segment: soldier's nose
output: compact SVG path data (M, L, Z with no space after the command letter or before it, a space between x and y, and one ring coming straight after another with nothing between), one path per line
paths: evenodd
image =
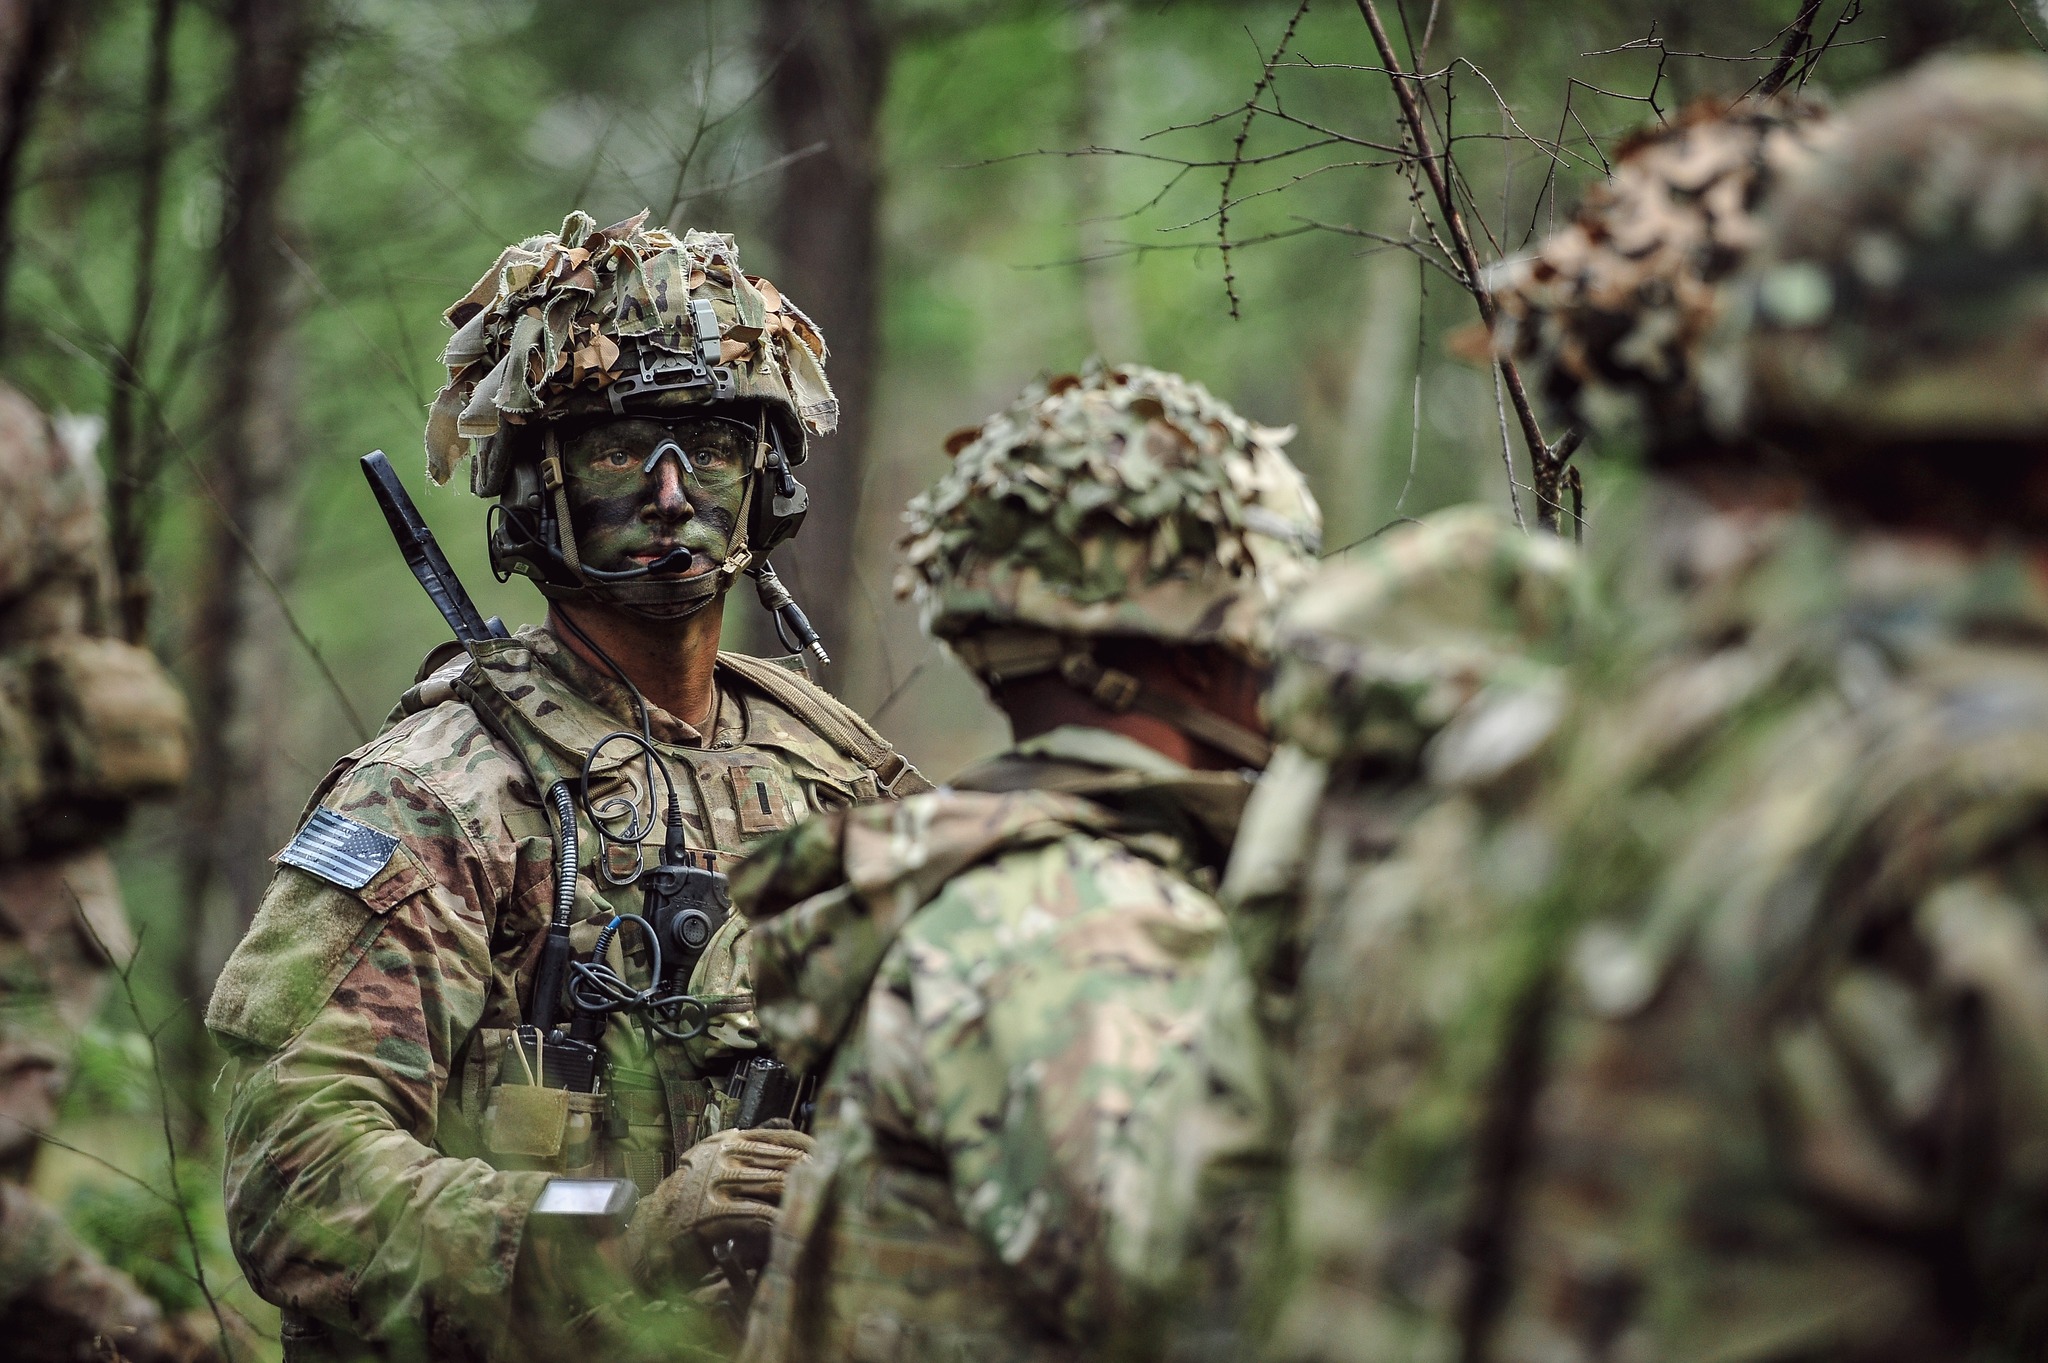
M653 496L646 509L656 519L674 521L686 519L693 514L693 509L684 489L684 482L679 459L665 458L658 461L654 470L655 484Z

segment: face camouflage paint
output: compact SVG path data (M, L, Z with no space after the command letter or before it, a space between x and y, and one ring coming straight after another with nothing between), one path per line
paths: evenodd
M624 418L590 426L564 443L562 456L572 520L582 561L603 571L622 571L670 560L664 570L692 576L713 569L730 551L743 506L756 441L753 426L718 416L690 416L667 420ZM670 557L677 548L690 552L688 566Z

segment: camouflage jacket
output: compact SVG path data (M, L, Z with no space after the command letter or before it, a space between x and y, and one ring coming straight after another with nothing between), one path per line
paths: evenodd
M1963 555L1873 532L1850 538L1802 516L1712 515L1667 489L1602 517L1599 581L1613 608L1582 642L1571 672L1573 708L1519 779L1439 786L1393 848L1319 857L1308 883L1325 916L1304 970L1296 1165L1288 1195L1295 1276L1273 1353L1285 1358L1494 1360L2039 1358L2048 1342L2048 1008L2048 840L2048 584L2025 554ZM1326 810L1325 841L1343 836L1343 813Z
M114 637L113 561L104 524L99 469L88 446L61 438L55 424L22 395L0 384L0 1331L10 1358L95 1358L112 1338L132 1360L158 1360L167 1344L161 1309L127 1275L110 1268L25 1186L68 1090L83 1032L100 1011L112 966L124 963L135 947L112 863L101 845L118 833L130 800L171 791L183 778L187 758L183 700L150 653Z
M1227 1267L1255 1232L1241 1223L1251 1190L1270 1179L1276 1142L1270 1089L1242 968L1208 886L1244 796L1239 777L1191 772L1126 739L1094 729L1060 729L960 778L959 788L808 823L743 866L738 879L759 918L754 934L762 1024L781 1055L822 1074L818 1154L793 1176L743 1354L749 1360L1056 1360L1158 1352L1161 1303L1181 1287L1191 1245L1207 1249L1197 1301L1221 1318L1236 1287ZM1200 1311L1179 1324L1175 1342L1200 1345Z
M227 1122L226 1196L231 1239L252 1286L285 1309L287 1342L307 1358L326 1351L401 1358L486 1359L548 1355L512 1286L527 1210L549 1176L564 1166L494 1150L492 1091L525 1006L552 902L554 839L522 762L447 685L452 667L411 692L419 708L335 766L308 808L337 814L373 863L355 888L284 863L215 989L207 1025L242 1064ZM651 734L677 781L689 845L733 856L802 817L880 795L875 773L818 736L817 725L860 723L828 697L798 682L811 722L783 703L793 679L764 690L761 662L720 655L716 717L708 737L654 709ZM606 1030L607 1080L592 1117L598 1136L577 1172L631 1177L651 1189L683 1149L729 1120L734 1102L719 1081L760 1044L748 992L743 918L732 916L697 966L692 991L723 997L728 1010L696 1041L656 1043L621 1015ZM483 679L533 741L528 762L573 773L601 736L634 723L629 696L538 629L479 650ZM583 870L572 942L588 953L603 922L640 908L640 891L605 887L597 876L598 840L581 817ZM648 792L634 748L618 742L593 763L593 803ZM659 850L660 819L647 836Z
M1328 564L1288 605L1277 627L1280 649L1264 706L1281 741L1247 805L1221 893L1259 992L1261 1012L1284 1079L1292 1080L1299 977L1305 954L1339 906L1304 889L1333 859L1350 871L1392 850L1402 829L1447 786L1471 788L1510 779L1540 750L1564 709L1560 662L1570 651L1574 621L1587 610L1585 577L1573 547L1548 535L1532 536L1489 507L1465 506L1444 509L1369 540Z
M91 452L60 437L50 420L16 391L0 385L0 862L99 844L116 832L131 800L171 792L184 780L187 758L184 701L150 653L115 637L113 563L103 519L100 472Z

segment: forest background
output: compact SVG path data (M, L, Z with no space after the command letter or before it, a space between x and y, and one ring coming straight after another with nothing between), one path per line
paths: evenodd
M769 276L823 325L847 420L805 468L814 510L780 566L838 658L827 682L942 778L1006 737L967 674L925 641L891 585L900 508L944 466L943 437L1007 402L1025 381L1102 354L1186 371L1261 422L1300 427L1292 449L1323 503L1332 553L1403 517L1479 497L1535 518L1527 459L1492 372L1445 347L1477 313L1427 239L1432 202L1360 8L1350 0L615 0L600 6L508 0L6 0L0 3L0 373L99 443L123 580L124 627L164 655L193 698L199 769L183 800L138 815L117 850L141 953L86 1041L81 1076L38 1170L38 1183L106 1253L178 1309L215 1297L274 1343L275 1320L241 1281L221 1235L215 1129L222 1067L196 1020L310 788L378 723L445 629L409 578L355 465L374 446L390 452L485 613L537 620L537 593L492 579L482 547L483 508L460 486L428 488L418 451L449 305L510 241L555 228L570 209L735 232L748 269ZM1381 0L1394 45L1419 80L1483 264L1511 254L1565 216L1624 135L1710 93L1739 94L1790 50L1809 91L1842 94L1941 47L2032 48L2048 30L2048 0ZM773 652L763 618L743 589L728 608L730 638ZM1599 531L1601 473L1628 451L1585 448L1586 533Z

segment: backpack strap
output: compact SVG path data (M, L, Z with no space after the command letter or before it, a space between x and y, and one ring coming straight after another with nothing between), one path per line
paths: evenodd
M840 753L873 773L885 798L898 798L935 789L932 783L855 711L817 685L774 663L739 653L719 652L718 661L792 712Z

